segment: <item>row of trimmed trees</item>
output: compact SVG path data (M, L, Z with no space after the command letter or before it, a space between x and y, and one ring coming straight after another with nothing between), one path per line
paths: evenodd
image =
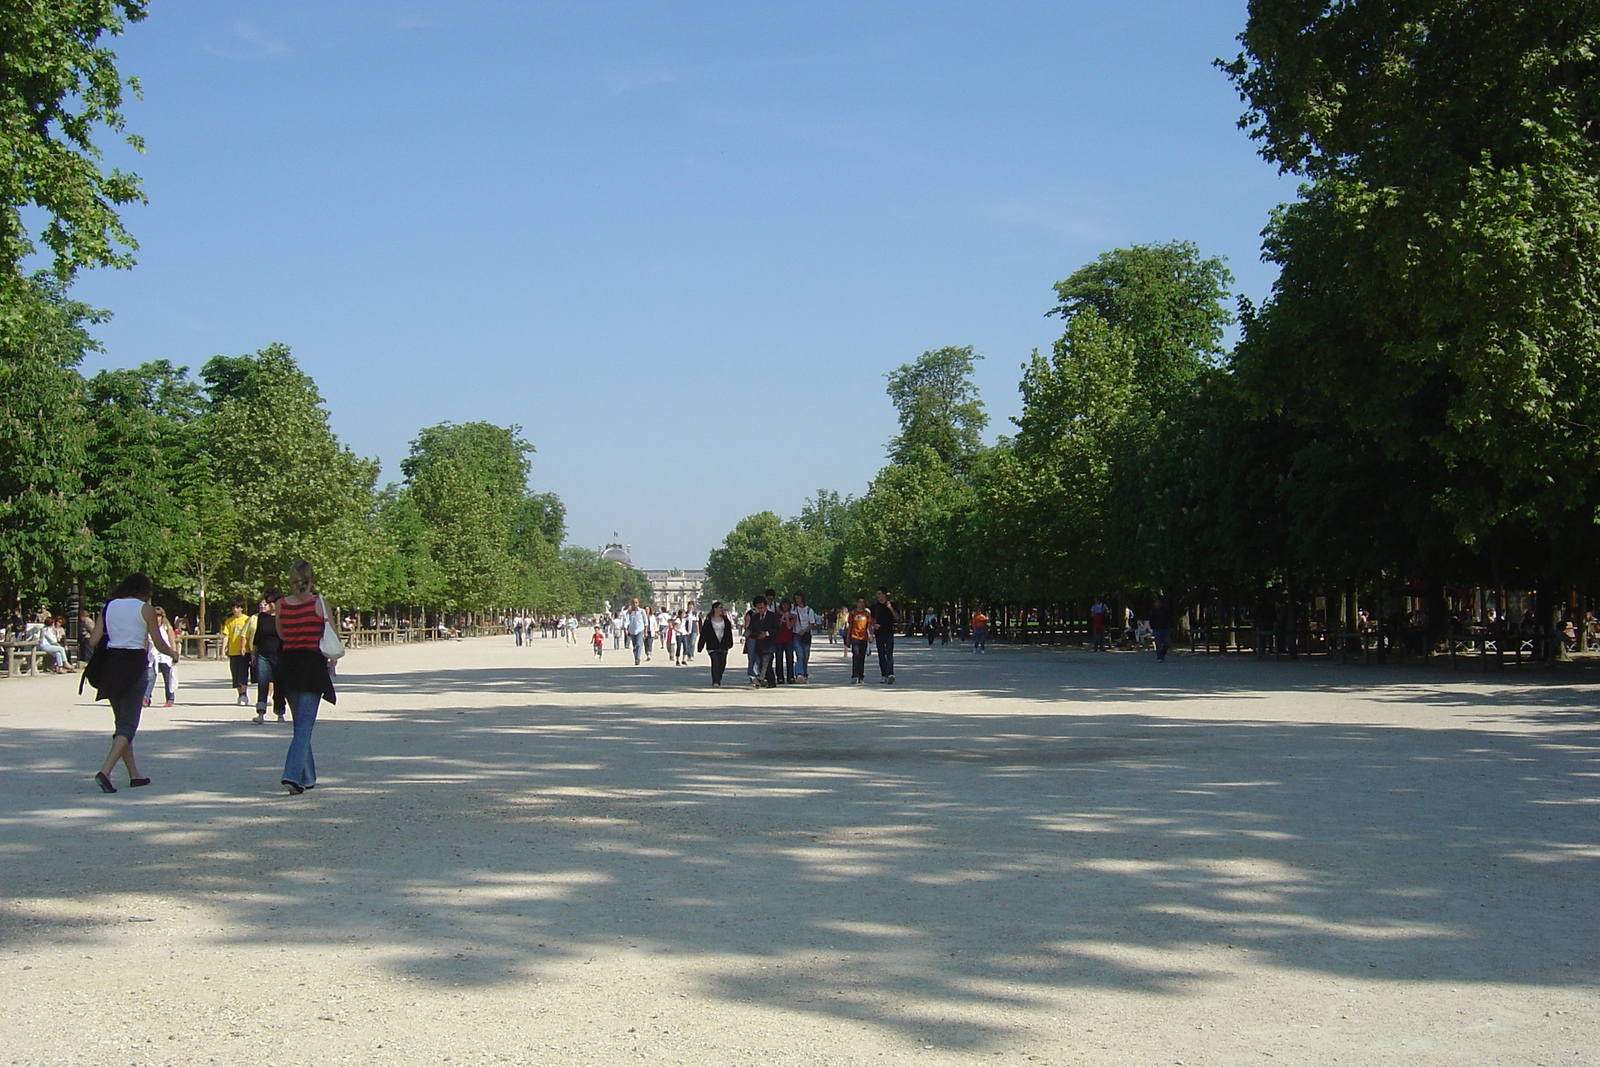
M907 602L1061 605L1120 590L1133 598L1163 593L1189 605L1239 605L1326 591L1349 614L1358 601L1405 589L1436 632L1446 627L1451 589L1536 590L1542 625L1595 583L1600 547L1600 65L1600 9L1571 0L1521 6L1421 0L1402 4L1307 4L1254 0L1238 59L1224 67L1249 107L1243 121L1268 161L1303 179L1298 199L1272 214L1262 254L1281 271L1267 302L1230 304L1228 271L1186 242L1109 251L1056 286L1063 336L1024 366L1015 433L983 448L984 413L971 384L971 349L939 349L889 375L902 432L889 444L889 461L859 500L822 492L791 520L764 512L742 520L708 562L715 591L739 598L764 585L804 586L832 603L882 583ZM1236 316L1240 335L1230 350L1222 342Z

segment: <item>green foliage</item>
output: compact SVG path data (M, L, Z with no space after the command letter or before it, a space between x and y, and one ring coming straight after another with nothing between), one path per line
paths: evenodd
M198 465L190 452L192 426L202 409L204 397L183 368L162 360L131 369L101 371L87 382L87 415L90 434L89 457L85 467L87 521L95 539L95 557L81 575L94 587L106 586L134 571L143 571L165 587L177 589L185 586L191 556L203 542L204 511L193 515L173 488L184 482ZM186 503L199 506L203 498L190 491Z
M642 604L650 604L653 591L650 584L641 572L624 566L616 561L603 558L594 551L576 546L567 546L561 550L560 557L570 574L575 587L575 596L572 603L555 610L574 610L588 613L619 612L628 606L632 598L638 597Z
M193 429L197 447L208 455L219 484L225 487L239 518L238 535L220 593L253 600L267 583L281 585L292 561L304 557L317 568L319 589L334 603L361 604L367 599L381 548L372 523L377 462L357 457L332 434L320 394L311 378L300 370L286 346L274 344L252 356L214 358L201 369L209 404Z
M948 347L926 352L913 364L904 365L887 375L889 395L896 408L901 432L888 443L891 462L899 464L918 462L923 449L931 450L948 469L961 474L981 447L981 433L989 421L971 379L977 357L971 347Z
M1164 411L1172 401L1183 399L1184 387L1223 355L1223 331L1234 320L1225 305L1233 278L1220 258L1203 258L1193 242L1176 242L1154 245L1138 245L1106 252L1054 286L1060 303L1051 313L1070 320L1090 310L1130 343L1136 362L1130 377L1140 384L1142 405L1147 413Z
M8 598L41 596L87 564L93 548L84 523L83 472L89 454L82 380L75 367L95 345L85 329L97 317L86 305L67 299L58 284L33 279L0 296L0 592Z
M1226 68L1251 108L1243 121L1269 160L1309 180L1299 201L1277 212L1267 233L1266 256L1282 268L1270 302L1247 320L1236 367L1260 409L1293 424L1307 443L1303 468L1350 473L1367 483L1369 501L1406 505L1402 526L1420 541L1398 558L1404 566L1435 574L1461 566L1462 553L1494 556L1507 544L1538 552L1546 576L1570 575L1589 566L1600 450L1600 226L1600 149L1593 122L1600 96L1595 49L1600 11L1574 0L1524 5L1409 0L1405 3L1317 5L1257 0L1243 36L1244 53ZM1354 471L1315 444L1331 440L1367 465ZM1379 487L1358 476L1374 468L1390 474Z
M99 127L123 131L123 89L138 93L137 82L120 78L113 54L100 40L145 17L146 0L54 0L0 3L0 39L4 48L0 69L0 193L0 288L23 289L22 262L36 249L23 209L36 209L48 218L39 237L53 255L53 272L64 282L85 266L129 266L135 243L118 218L116 206L143 201L138 177L115 170L103 171L93 137ZM138 137L127 137L128 142L142 150Z

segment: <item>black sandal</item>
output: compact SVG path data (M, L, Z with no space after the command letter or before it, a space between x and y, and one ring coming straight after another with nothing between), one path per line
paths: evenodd
M284 778L281 783L288 791L289 795L299 795L303 794L305 790L302 786Z
M130 778L129 783L129 787L141 787L151 785L151 778L147 777L141 777L139 778Z
M107 775L102 772L97 772L93 778L103 793L116 793L117 790L110 780Z

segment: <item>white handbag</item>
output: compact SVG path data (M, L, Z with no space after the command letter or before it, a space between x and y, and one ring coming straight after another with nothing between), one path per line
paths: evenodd
M334 627L332 620L328 617L326 603L319 598L325 621L324 628L319 647L322 654L330 661L336 661L345 655L346 650Z

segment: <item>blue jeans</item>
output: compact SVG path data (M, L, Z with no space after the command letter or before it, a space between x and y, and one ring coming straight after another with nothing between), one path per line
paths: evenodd
M808 667L813 635L809 632L798 636L794 639L795 661L795 674L800 677L808 677Z
M627 636L629 644L634 654L636 666L641 663L644 638L644 633L629 633Z
M613 650L619 650L622 646L622 640L623 634L620 629L613 630Z
M1154 629L1152 631L1157 661L1164 661L1170 645L1170 629Z
M310 788L316 784L316 775L311 740L321 696L318 692L292 692L286 694L293 721L293 735L286 759L282 780L292 782L304 788Z
M894 675L894 633L880 631L876 636L877 652L881 675L886 678Z
M176 677L173 665L169 663L156 663L147 673L143 696L143 701L151 701L158 672L164 684L166 698L169 702L175 701L176 691Z
M264 653L256 652L255 663L257 679L257 695L256 706L259 713L265 714L268 706L267 698L268 688L273 682L278 663L278 656L274 653ZM274 687L273 700L273 710L281 717L286 711L286 699L283 693Z
M515 636L515 646L520 648L523 644L523 632L521 628L516 628L514 632Z
M972 632L974 652L986 650L987 636L987 626L975 627Z

